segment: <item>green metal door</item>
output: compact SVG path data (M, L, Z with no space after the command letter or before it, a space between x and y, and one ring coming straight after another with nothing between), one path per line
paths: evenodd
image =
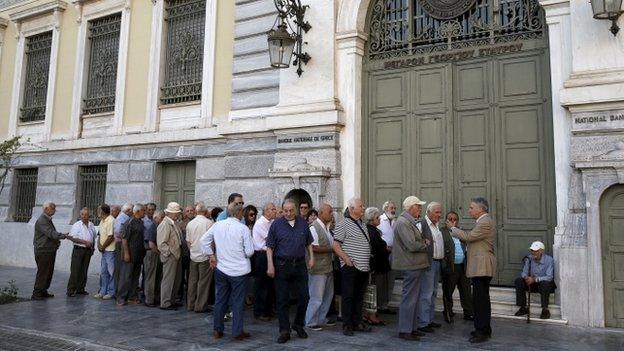
M372 17L372 28L389 28L384 42L373 32L364 74L365 105L364 136L364 183L367 204L379 206L389 198L399 202L408 195L416 195L425 200L441 202L445 211L454 210L460 213L462 227L471 228L475 221L468 216L467 207L471 198L482 196L489 200L491 213L496 220L498 233L497 249L498 273L492 283L511 286L521 268L521 261L532 241L540 240L551 248L554 223L554 167L552 153L552 128L550 116L550 95L547 38L544 33L520 36L502 46L492 39L475 43L465 42L456 48L443 42L436 44L433 32L426 32L429 40L417 43L404 36L405 44L390 44L404 33L395 31L399 23L413 23L389 19L400 19L397 10L422 22L426 15L417 6L420 2L386 2L387 7L373 7L379 11L386 11L386 17ZM488 1L478 0L480 11L489 11L496 16ZM462 15L464 25L474 31L467 23L475 23L465 19L477 13ZM468 40L469 36L457 35L457 41ZM428 50L420 51L416 45L422 45ZM396 4L403 4L401 8L391 9ZM451 22L440 22L440 28ZM385 46L386 53L378 49ZM517 6L529 6L519 2Z
M602 255L605 314L605 326L609 327L624 328L624 217L624 185L618 185L608 189L602 197L600 203L601 221Z
M193 205L195 201L195 162L174 162L162 164L162 194L161 198L163 207L170 202L177 202L182 206Z

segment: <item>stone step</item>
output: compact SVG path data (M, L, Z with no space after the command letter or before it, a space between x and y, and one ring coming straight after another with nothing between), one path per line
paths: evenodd
M521 320L526 320L526 316L519 317L513 316L518 309L515 303L515 289L506 287L490 287L490 294L492 313L492 317ZM567 324L567 321L562 319L560 306L555 303L554 293L550 295L549 308L552 318L545 320L538 319L541 313L540 298L539 293L531 293L531 320L539 323L562 324ZM400 303L401 295L402 280L396 279L393 294L390 305L398 308ZM462 312L458 290L455 290L453 297L454 304L453 307L454 312L461 316ZM436 305L436 311L442 311L443 309L441 284L439 284Z

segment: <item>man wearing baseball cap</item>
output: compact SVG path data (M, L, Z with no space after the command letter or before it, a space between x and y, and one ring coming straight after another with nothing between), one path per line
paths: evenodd
M550 313L548 309L549 296L556 288L554 281L554 261L552 257L544 253L545 245L539 241L534 241L530 247L530 255L525 258L521 276L515 280L516 294L516 305L521 308L514 314L517 316L525 315L530 312L526 306L526 291L530 288L531 292L540 292L542 312L539 319L546 319L550 318Z

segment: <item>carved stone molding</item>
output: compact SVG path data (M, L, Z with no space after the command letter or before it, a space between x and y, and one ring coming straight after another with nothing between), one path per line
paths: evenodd
M55 23L54 24L57 29L60 25L60 17L61 13L65 11L67 7L67 3L63 1L57 0L53 0L35 7L15 12L9 14L9 18L15 23L19 34L21 27L21 23L36 17L44 15L53 15Z
M83 18L83 11L84 5L91 2L101 1L103 0L72 0L72 4L73 3L77 13L77 20L76 18L77 23L81 23ZM123 9L126 10L130 10L131 8L131 0L122 0L115 3L123 3ZM152 0L153 3L156 0Z
M287 168L281 169L274 169L269 171L269 177L276 179L283 178L292 180L292 187L295 189L302 189L307 191L312 197L314 203L319 204L323 202L326 196L327 180L331 177L331 173L330 169L316 166L309 164L305 158L301 162L293 165Z

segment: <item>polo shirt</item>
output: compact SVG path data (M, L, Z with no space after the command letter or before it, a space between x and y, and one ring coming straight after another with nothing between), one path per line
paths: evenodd
M334 241L340 242L342 249L352 262L357 269L363 272L370 272L370 262L371 250L370 241L367 230L360 220L354 220L351 218L346 218L337 225L334 231ZM344 261L340 258L341 267L345 265Z
M271 248L274 252L274 256L278 258L287 259L304 258L306 254L306 247L310 245L314 241L308 224L301 216L295 216L294 226L290 224L285 217L274 220L270 227L266 241L266 247Z

